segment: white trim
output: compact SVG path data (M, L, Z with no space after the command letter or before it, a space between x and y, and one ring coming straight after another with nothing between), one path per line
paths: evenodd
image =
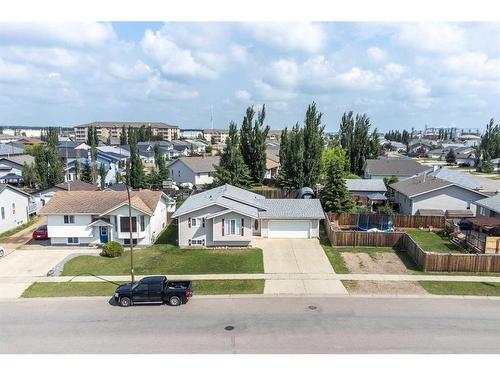
M257 216L252 216L251 214L245 213L240 212L233 208L227 206L219 202L210 202L208 204L194 208L191 210L178 214L178 211L174 212L174 213L171 218L176 218L180 216L183 216L202 209L213 206L219 206L227 209L228 210L233 211L245 216L253 218L258 218L258 214ZM238 203L242 204L243 203L237 202Z

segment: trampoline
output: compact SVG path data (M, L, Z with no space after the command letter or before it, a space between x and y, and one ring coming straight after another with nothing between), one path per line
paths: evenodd
M356 216L356 230L361 231L371 232L375 231L380 232L394 232L392 217L389 215L365 214L359 213Z

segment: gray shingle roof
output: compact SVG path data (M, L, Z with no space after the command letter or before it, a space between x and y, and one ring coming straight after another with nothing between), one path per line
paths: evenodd
M210 172L216 171L214 165L219 165L220 160L220 156L206 156L204 157L181 157L176 160L169 165L171 165L177 162L182 162L190 169L195 173Z
M259 212L259 218L274 219L324 219L324 213L319 199L265 199L264 202L267 210Z
M475 201L476 204L484 207L489 209L490 210L500 213L500 195L497 195L483 199Z
M263 196L255 193L226 184L222 186L199 193L191 195L177 210L172 217L178 217L208 206L215 205L219 205L228 209L236 211L251 217L273 219L323 219L324 215L319 199L267 199Z
M448 181L443 180L439 178L427 176L417 176L390 185L390 187L402 194L408 197L411 197L427 192L454 185L454 184Z
M431 169L431 167L425 166L410 158L383 158L379 159L372 159L366 160L366 166L365 170L371 175L392 176L402 176L402 177L415 175Z
M386 187L383 180L379 179L347 179L345 180L348 190L353 191L370 191L383 192L387 191Z
M488 192L495 192L500 191L500 181L472 175L466 172L457 171L444 167L442 167L428 174L439 178L473 190L478 190Z
M13 155L9 157L4 157L0 158L0 160L7 160L22 166L23 166L25 162L26 164L31 165L34 161L34 157L30 155L27 155L24 154L20 155Z

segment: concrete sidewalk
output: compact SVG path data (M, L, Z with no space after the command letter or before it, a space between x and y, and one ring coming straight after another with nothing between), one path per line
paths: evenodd
M286 280L295 281L303 281L318 280L323 281L336 280L381 281L439 281L482 282L489 282L500 283L500 276L471 276L437 275L425 275L359 274L198 274L194 275L166 275L170 279L209 280L269 280L282 281ZM61 276L57 277L37 276L0 276L0 284L7 282L18 283L41 282L65 282L69 281L84 282L101 281L94 276ZM105 276L98 276L108 281L130 281L130 275ZM135 275L137 280L150 275Z

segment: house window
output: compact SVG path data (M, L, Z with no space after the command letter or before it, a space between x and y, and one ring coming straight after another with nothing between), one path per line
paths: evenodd
M191 241L191 245L204 245L204 240L202 239L192 239Z
M202 222L201 218L191 218L191 226L194 227L200 227Z
M466 209L470 209L472 201L470 199L466 201Z
M124 239L124 244L126 245L130 245L130 239ZM133 239L132 242L132 243L134 246L137 245L137 239Z
M120 217L120 232L123 233L130 232L129 219L129 217ZM137 219L136 217L132 217L132 232L137 232Z
M178 177L181 177L181 172L182 171L178 170Z
M74 216L72 215L64 215L64 224L73 224L74 222Z
M228 235L239 235L240 233L240 228L239 221L234 219L230 219L232 220L228 220Z
M79 238L77 237L71 237L67 238L67 243L70 244L78 244L79 242Z
M12 213L14 216L16 208L15 207L15 203L12 203Z
M146 216L142 215L140 217L140 229L141 231L145 231L145 217Z
M257 230L259 229L259 225L258 220L255 220L254 223L254 229Z
M5 218L5 211L4 207L1 207L1 217L3 221Z

